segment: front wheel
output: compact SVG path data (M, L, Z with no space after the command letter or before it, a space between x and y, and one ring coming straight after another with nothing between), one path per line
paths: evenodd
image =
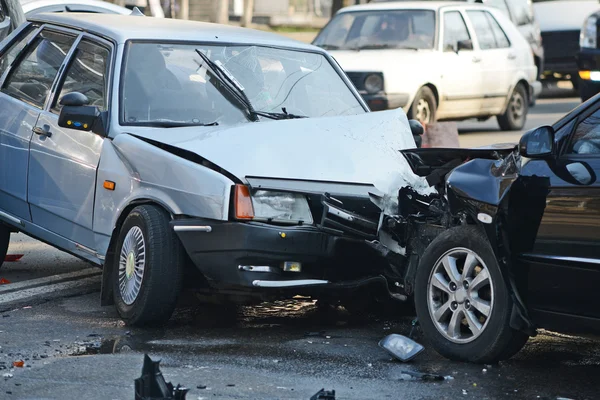
M527 89L523 84L518 84L514 89L510 97L505 113L496 117L499 125L502 130L507 131L521 130L524 127L528 113L529 105Z
M7 254L8 249L10 240L10 235L11 233L8 227L0 222L0 267L1 267L4 261Z
M445 231L433 241L425 252L418 268L415 284L415 304L418 317L424 334L436 351L452 360L482 363L494 363L510 357L520 350L527 340L527 335L511 328L509 324L513 302L491 247L477 228L472 226L462 226Z
M129 325L159 325L167 322L173 313L181 290L185 261L184 251L177 237L169 225L169 215L159 207L152 205L142 205L133 209L126 219L121 229L115 251L115 270L113 274L113 289L115 304L120 317Z
M419 89L411 106L408 113L408 118L416 120L425 125L432 123L436 121L437 104L435 96L432 90L428 87L424 86Z

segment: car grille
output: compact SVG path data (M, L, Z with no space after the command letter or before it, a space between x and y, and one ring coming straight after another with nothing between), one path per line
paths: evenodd
M576 56L579 50L579 40L580 30L574 30L572 31L563 31L543 32L542 35L546 68L548 69L552 69L552 64L565 64L569 65L572 63L575 70L577 69L575 56Z

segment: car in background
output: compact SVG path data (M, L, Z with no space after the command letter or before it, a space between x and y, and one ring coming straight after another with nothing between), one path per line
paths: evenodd
M600 9L592 14L586 19L581 31L580 40L580 51L577 57L578 68L578 72L580 80L579 89L580 96L583 102L600 92L600 50L598 46L598 42L600 31L599 27L600 23Z
M320 32L313 43L329 51L340 64L373 110L380 110L402 107L411 118L427 124L439 120L460 120L475 118L482 120L495 116L503 130L520 130L525 124L530 102L541 92L541 84L537 79L537 71L530 46L512 22L498 9L481 5L462 2L397 2L362 5L343 8Z
M578 67L576 58L579 51L579 44L581 29L586 18L598 9L599 4L597 0L533 0L533 6L535 17L540 26L545 57L544 69L542 73L542 79L549 82L556 81L570 81L576 90L579 86Z
M98 0L21 0L21 4L25 15L28 18L38 13L59 12L97 13L114 14L126 15L131 14L131 10L106 1Z
M539 26L535 19L531 0L467 0L473 3L482 3L489 6L497 8L505 13L517 27L526 40L530 43L534 58L534 62L538 69L538 74L542 74L544 63L544 52L541 34ZM372 0L372 3L388 2L401 0Z

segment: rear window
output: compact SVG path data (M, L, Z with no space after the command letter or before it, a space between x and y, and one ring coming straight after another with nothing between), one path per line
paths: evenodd
M331 22L324 28L316 39L314 44L328 50L344 49L353 50L387 48L432 49L434 45L435 31L435 13L431 10L374 10L370 11L350 12L337 14Z

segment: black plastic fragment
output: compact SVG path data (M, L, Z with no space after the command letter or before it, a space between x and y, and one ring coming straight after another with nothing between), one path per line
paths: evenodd
M329 391L325 391L324 387L323 389L322 389L314 395L312 396L310 400L335 400L335 390Z
M135 388L135 400L185 400L188 389L180 386L174 387L170 382L166 382L159 368L160 361L152 361L149 356L145 353L141 377L134 380Z

